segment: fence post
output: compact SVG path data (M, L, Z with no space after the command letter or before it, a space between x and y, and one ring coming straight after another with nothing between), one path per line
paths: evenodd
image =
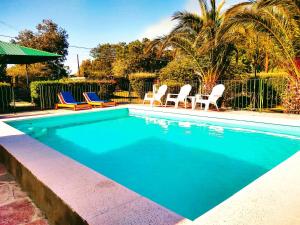
M263 106L263 81L260 77L259 82L259 110L261 113Z
M14 86L12 86L11 89L12 93L13 107L13 113L16 113L16 107L15 96L14 89L15 91Z
M43 89L43 85L39 85L39 88L36 89L39 90L40 94L39 93L40 101L40 109L43 110L44 104L44 100L43 102L44 97L42 96L44 96Z
M131 90L131 86L129 82L128 94L129 102L130 104L132 101Z

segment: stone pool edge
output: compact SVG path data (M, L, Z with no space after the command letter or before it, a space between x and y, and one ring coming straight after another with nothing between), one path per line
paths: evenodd
M50 223L55 224L89 224L93 225L104 224L152 224L163 225L186 224L191 221L179 215L130 190L125 187L71 159L32 138L18 130L0 121L0 159L11 173L15 176L24 190L28 192L37 205L44 211Z
M106 224L129 224L133 223L142 224L197 224L206 225L218 224L222 225L259 224L300 224L300 218L294 213L300 211L300 200L300 177L299 173L300 169L300 151L268 172L217 206L201 216L192 222L166 209L135 193L132 197L127 191L131 191L120 185L114 182L116 186L124 188L125 194L124 204L119 202L117 208L111 207L104 207L103 211L96 210L98 215L94 217L84 212L82 217L88 218L87 222L90 224L99 224L99 222ZM300 121L293 119L283 119L256 116L238 115L229 113L215 112L203 112L181 109L151 107L145 106L127 105L116 108L126 108L138 110L173 113L179 114L185 116L198 116L210 119L222 119L236 121L243 121L265 123L300 127ZM94 178L102 180L103 176L63 155L57 158L50 154L53 158L54 165L47 167L52 168L57 161L59 165L67 160L73 161L71 168L77 168L78 170L91 175L91 180L95 179ZM17 135L26 136L26 142L32 145L32 140L38 142L14 128L8 129L6 123L0 122L0 132L4 129L6 134L0 133L0 145L4 137ZM5 138L5 142L14 153L12 142L17 139ZM84 209L76 210L79 200L73 201L67 205L74 204L76 207L69 207L76 212ZM97 185L89 180L87 182L93 183L89 190L97 191ZM43 163L36 163L39 165L33 165L35 160L29 160L30 166L39 167ZM73 179L78 181L75 177L82 176L81 173L72 173ZM106 178L103 184L107 187L107 182L111 185L111 180ZM68 174L69 168L63 167L62 170ZM23 149L27 144L23 142L19 149ZM44 145L49 152L57 152ZM60 193L66 192L66 189L61 190L58 188L57 192ZM109 198L101 201L101 208ZM48 157L40 158L46 161L52 161ZM25 118L6 119L5 121L23 119ZM41 117L56 116L54 114L36 117ZM79 112L65 112L61 114L70 114ZM60 179L66 179L65 175ZM127 200L126 194L130 195ZM110 108L105 110L111 110L115 108ZM96 208L97 204L93 201ZM279 213L280 217L275 216ZM151 210L149 215L149 206ZM151 215L156 219L154 221ZM96 178L94 172L98 177Z

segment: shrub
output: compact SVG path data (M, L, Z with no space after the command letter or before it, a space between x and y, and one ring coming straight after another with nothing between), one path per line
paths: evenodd
M298 81L291 81L293 80L289 81L287 88L283 96L283 106L285 110L285 112L290 113L300 113L300 82Z
M157 78L157 75L153 73L148 73L142 72L144 73L134 73L129 75L129 78L130 84L133 89L138 95L140 98L144 98L145 93L152 90L153 81Z
M164 84L168 86L168 92L171 93L178 93L181 87L185 84L184 82L180 82L173 80L166 80L161 82L162 86Z
M193 83L198 80L198 75L196 75L194 71L195 71L194 64L189 58L183 57L178 57L172 61L167 64L167 66L161 69L159 75L159 79L162 81L170 80L179 82L184 83Z
M10 104L12 100L12 90L10 84L6 83L1 83L0 81L0 112L8 112L10 107Z
M90 91L95 92L103 99L108 99L112 97L115 90L116 84L115 80L101 80L85 81L63 80L56 80L54 81L39 81L31 82L30 87L32 100L36 105L41 107L41 109L53 108L58 101L57 94L61 91L71 91L74 97L78 101L84 101L83 92L88 92Z

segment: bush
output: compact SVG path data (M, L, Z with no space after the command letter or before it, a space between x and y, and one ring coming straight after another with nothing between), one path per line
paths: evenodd
M153 73L146 73L142 72L144 73L134 73L129 75L129 78L130 84L133 89L138 95L140 98L144 98L145 93L152 90L153 83L155 79L156 77L157 79L157 75Z
M8 112L10 108L10 104L12 100L12 90L10 84L6 83L1 83L0 81L0 112Z
M164 80L166 81L162 81L161 84L161 85L165 85L164 84L168 86L168 93L177 93L179 92L181 87L185 84L184 82L180 82L173 80Z
M31 82L30 86L31 94L32 101L38 106L39 106L43 109L53 108L58 101L57 94L61 91L71 91L76 101L84 101L83 92L91 92L89 91L95 92L103 99L108 99L112 97L115 90L116 84L115 80L82 81L66 80L57 80L53 81L39 81Z
M300 82L298 81L291 81L293 80L289 81L287 88L283 96L283 106L286 113L300 113Z
M160 81L170 81L170 80L179 82L184 83L193 83L197 81L198 81L198 75L196 75L194 71L195 71L194 63L189 59L185 57L179 57L167 64L167 66L160 70L159 77Z

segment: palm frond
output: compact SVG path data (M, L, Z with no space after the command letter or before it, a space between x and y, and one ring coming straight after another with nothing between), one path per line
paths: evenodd
M200 7L201 13L200 11L202 19L205 21L206 21L208 16L207 15L209 10L207 4L206 0L198 0Z
M197 15L196 14L185 11L178 11L173 15L172 20L174 20L178 21L178 23L174 29L173 28L172 33L179 31L186 30L188 27L190 30L194 30L197 34L201 29L201 28L203 25L203 20Z
M234 5L228 9L226 11L224 14L224 20L226 20L226 18L230 18L230 17L235 15L235 14L240 12L247 8L248 7L252 6L253 3L250 1L244 1L246 2L242 2Z
M261 13L259 10L258 12L251 10L244 10L243 12L237 13L233 16L228 19L223 25L220 31L218 36L219 40L232 29L242 26L246 27L250 29L256 30L256 32L263 34L268 34L277 45L283 52L292 66L295 72L298 73L297 68L294 62L294 58L296 57L293 44L290 40L285 38L287 35L284 27L286 24L282 23L283 29L278 28L278 23L274 22L274 18L270 17L265 17L264 14L265 12Z

